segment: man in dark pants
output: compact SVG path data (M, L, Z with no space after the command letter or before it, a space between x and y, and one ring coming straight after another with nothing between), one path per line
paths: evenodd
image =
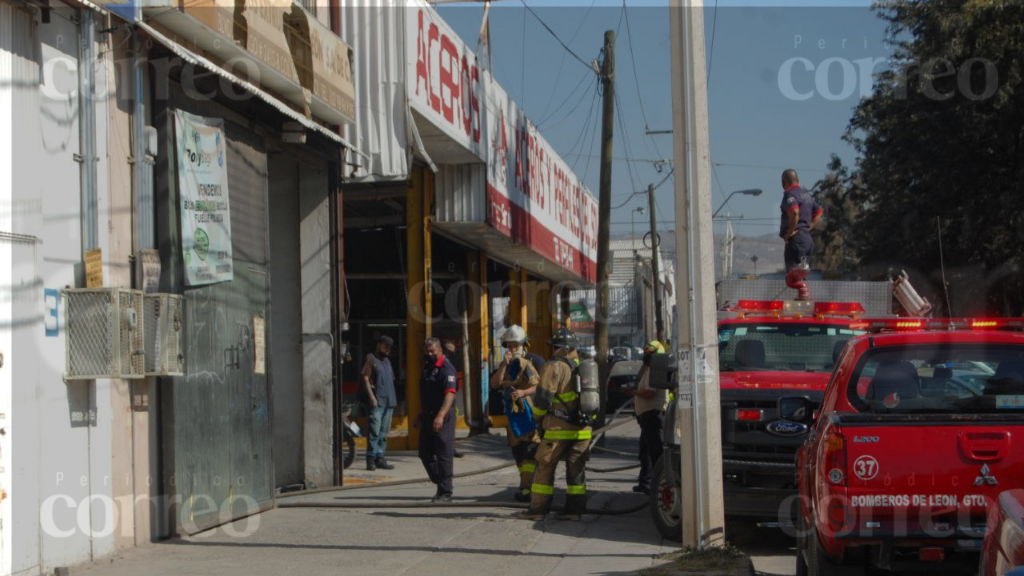
M664 421L664 415L668 405L667 391L650 388L650 367L651 359L654 354L665 354L665 348L658 340L652 340L644 348L643 365L640 370L634 403L636 417L641 430L639 442L639 452L640 468L637 485L633 487L633 491L646 494L650 494L653 468L663 453L663 441L662 432Z
M820 220L823 210L808 192L802 188L796 170L788 169L782 173L782 184L784 191L781 207L780 235L786 243L784 255L787 286L798 291L797 300L810 300L810 295L806 281L809 271L809 259L814 250L814 243L810 233Z
M432 482L437 485L437 491L431 502L440 503L452 502L452 486L455 431L455 415L452 409L457 391L457 374L453 365L443 354L440 342L437 338L428 338L424 344L425 363L420 385L421 416L419 438L419 456Z

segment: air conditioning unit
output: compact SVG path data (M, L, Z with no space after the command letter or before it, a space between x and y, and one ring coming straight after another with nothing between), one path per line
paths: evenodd
M114 288L98 289L67 289L63 291L66 329L66 366L64 378L68 380L87 380L113 378L132 379L143 378L145 374L143 291Z
M184 300L182 296L162 293L144 295L145 351L145 375L150 376L179 376L184 374L185 369L184 346Z

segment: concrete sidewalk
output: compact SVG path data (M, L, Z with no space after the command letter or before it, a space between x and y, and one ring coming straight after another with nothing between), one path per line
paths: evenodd
M112 560L71 570L77 576L161 576L274 575L300 573L304 576L345 575L391 576L404 574L460 576L519 576L634 575L641 569L662 564L652 557L678 547L661 541L645 509L621 516L587 515L581 522L525 521L515 518L518 509L496 505L518 505L512 498L519 474L510 466L498 471L455 480L454 506L428 504L435 487L427 482L398 486L366 486L361 489L318 493L278 499L280 504L300 502L315 503L323 508L280 508L191 537L166 541L126 552ZM590 509L624 509L644 503L646 497L630 492L636 471L588 474ZM472 439L459 443L466 456L456 460L456 473L482 469L511 461L503 437L491 436ZM368 483L422 477L422 468L412 452L391 455L397 466L394 471L350 474ZM636 462L629 457L605 456L596 452L590 466L608 469ZM630 450L636 439L624 425L620 437L608 441L615 449ZM561 504L565 491L557 489L555 504Z
M667 564L654 556L678 550L679 543L663 541L653 526L648 508L621 515L586 514L581 522L523 521L515 517L522 505L512 499L519 480L503 436L493 435L459 441L465 457L455 461L457 475L507 464L499 470L456 479L453 505L431 505L435 486L419 481L426 476L414 452L399 452L388 456L397 465L394 471L346 470L347 484L358 488L279 496L277 509L194 536L166 541L126 552L109 561L72 568L72 576L235 576L278 576L282 574L392 576L402 574L458 576L635 576L648 567L647 575L679 573L660 569ZM755 554L754 567L766 574L791 574L793 563L790 542L778 532L730 524L726 531L747 541L741 547ZM618 472L588 472L588 507L592 510L624 510L642 505L647 497L630 492L636 478L636 469ZM618 451L635 452L638 429L633 421L611 432L605 446ZM607 470L636 463L636 458L594 450L589 467ZM564 501L564 485L556 487L555 506ZM556 482L564 482L564 467L560 465ZM397 486L380 485L392 481L413 482ZM285 508L297 503L309 508Z

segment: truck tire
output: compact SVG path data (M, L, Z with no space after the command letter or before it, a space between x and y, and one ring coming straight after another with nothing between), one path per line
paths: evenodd
M677 542L682 542L681 500L680 487L670 484L665 468L670 459L668 449L654 466L650 496L650 507L653 523L663 538Z
M850 566L841 566L835 563L825 552L822 546L816 529L812 521L810 529L803 538L804 559L806 570L803 574L807 576L851 576L864 573L863 569ZM798 556L797 567L797 574L800 576L801 557ZM797 549L800 550L800 544Z

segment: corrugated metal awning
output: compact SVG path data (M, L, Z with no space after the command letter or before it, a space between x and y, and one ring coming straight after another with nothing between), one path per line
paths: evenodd
M338 144L352 151L365 157L365 154L360 152L340 135L306 117L272 95L251 83L229 72L206 58L191 51L168 38L160 32L144 22L138 22L134 25L145 31L151 38L169 49L184 60L193 65L201 66L243 88L259 98L289 118L299 123L309 130L319 133Z

